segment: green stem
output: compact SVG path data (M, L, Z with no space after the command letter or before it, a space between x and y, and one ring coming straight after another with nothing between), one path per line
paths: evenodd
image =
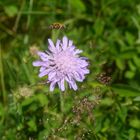
M17 17L15 21L15 26L14 24L13 31L15 31L16 33L19 23L20 19L22 15L22 12L24 8L25 2L25 0L22 0L20 10L18 12Z
M60 95L60 103L61 111L63 114L64 110L64 92L61 92Z
M28 30L31 20L31 14L28 14L27 17L27 26L26 24ZM33 4L33 0L30 0L29 3L29 10L28 11L29 13L32 12Z
M64 92L60 92L60 100L61 112L64 113L64 108L65 106L64 107L65 98L68 94L67 95L68 89L67 91L68 87L68 85L69 84L65 83L65 91Z
M49 15L49 13L48 12L40 11L22 11L21 14L24 15L30 15L28 14L33 15Z
M4 104L6 105L7 99L6 91L5 88L4 75L3 69L2 58L2 54L1 43L0 46L0 69L1 67L0 72L0 79L2 91L2 95Z

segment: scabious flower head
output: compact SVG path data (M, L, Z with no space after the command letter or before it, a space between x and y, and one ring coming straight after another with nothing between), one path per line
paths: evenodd
M55 46L51 39L48 39L48 44L49 42L48 49L50 50L43 52L38 51L38 53L37 53L40 58L40 60L33 62L33 66L35 66L40 67L39 76L39 77L48 76L48 81L46 82L50 83L50 91L53 91L56 84L58 84L58 86L63 92L65 89L65 82L67 82L70 88L73 88L74 90L78 90L77 89L76 81L82 82L85 78L85 75L89 73L89 71L87 68L88 65L87 58L83 57L80 57L79 55L82 51L78 49L76 49L71 40L68 40L68 39L65 35L62 40L57 40L56 44Z

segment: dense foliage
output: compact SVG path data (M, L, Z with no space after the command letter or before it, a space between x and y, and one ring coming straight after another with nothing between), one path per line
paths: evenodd
M50 0L0 0L0 98L0 140L45 140L52 139L61 140L65 139L72 140L127 140L136 140L140 139L140 67L140 1L138 0ZM47 39L50 38L55 42L57 38L61 38L65 35L69 37L79 49L83 50L83 55L89 58L90 67L89 65L90 73L83 83L78 83L79 91L67 90L62 94L57 87L53 93L49 92L49 85L44 84L45 78L39 79L38 75L38 69L33 67L32 63L37 57L34 52L37 50L43 51L47 49ZM67 27L63 29L48 29L50 25L57 22Z

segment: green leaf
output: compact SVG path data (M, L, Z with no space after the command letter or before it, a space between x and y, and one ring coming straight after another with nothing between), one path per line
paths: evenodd
M106 132L110 127L110 120L108 119L106 119L103 124L104 125L101 131L104 132Z
M131 60L129 61L128 62L129 67L132 71L136 71L136 67Z
M38 94L36 97L39 101L42 107L43 106L45 105L48 104L48 99L47 101L46 95L42 94Z
M101 105L106 106L111 106L114 102L114 100L110 98L105 98L101 100Z
M17 7L14 5L10 5L5 7L4 6L5 13L10 17L12 17L16 15L18 11Z
M24 100L23 101L21 105L24 107L25 106L27 106L33 103L35 99L35 97L33 96L30 98L28 98Z
M134 40L135 42L134 37L134 36L128 32L126 32L125 36L126 34L126 39L129 44L130 45L134 44Z
M118 58L117 60L116 58L116 64L120 70L124 70L125 66L123 60L122 60Z
M69 0L69 2L72 8L73 9L78 12L80 13L85 11L86 7L85 9L85 6L81 0L76 0L72 1L74 0Z
M35 117L33 120L32 118L29 122L28 120L29 131L37 131L37 125L36 127Z
M129 86L130 85L113 85L112 88L115 92L121 96L126 97L131 97L140 96L140 90L137 89Z
M131 127L132 126L134 128L140 129L140 120L137 118L133 118L135 119L131 119L129 123Z
M130 140L134 139L135 135L136 135L136 131L133 129L131 129L127 132L129 132L129 136Z
M123 59L129 59L134 57L137 53L138 52L134 49L129 49L131 50L127 50L122 52L121 53L118 57L122 60Z
M140 96L137 97L132 100L140 102Z
M131 71L126 71L125 73L125 77L129 79L131 79L135 76L135 72Z
M136 66L139 67L140 67L140 59L136 54L133 58L133 60Z
M98 18L95 22L94 26L93 27L95 31L95 34L98 35L102 35L104 29L104 25L105 25L103 21L101 21L103 20Z
M118 115L123 122L124 123L127 116L127 109L124 105L122 108L120 108L119 112L118 110Z
M140 16L140 4L138 4L137 7L137 11Z
M137 19L134 17L132 17L132 21L133 21L138 30L140 30L140 25L138 19Z

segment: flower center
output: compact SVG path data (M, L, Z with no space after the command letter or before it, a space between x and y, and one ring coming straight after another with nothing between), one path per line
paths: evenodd
M54 59L56 66L56 68L61 72L65 74L69 72L71 72L75 69L76 65L76 61L75 58L71 53L67 51L64 51L62 52L58 54L57 53L55 57L54 55Z

